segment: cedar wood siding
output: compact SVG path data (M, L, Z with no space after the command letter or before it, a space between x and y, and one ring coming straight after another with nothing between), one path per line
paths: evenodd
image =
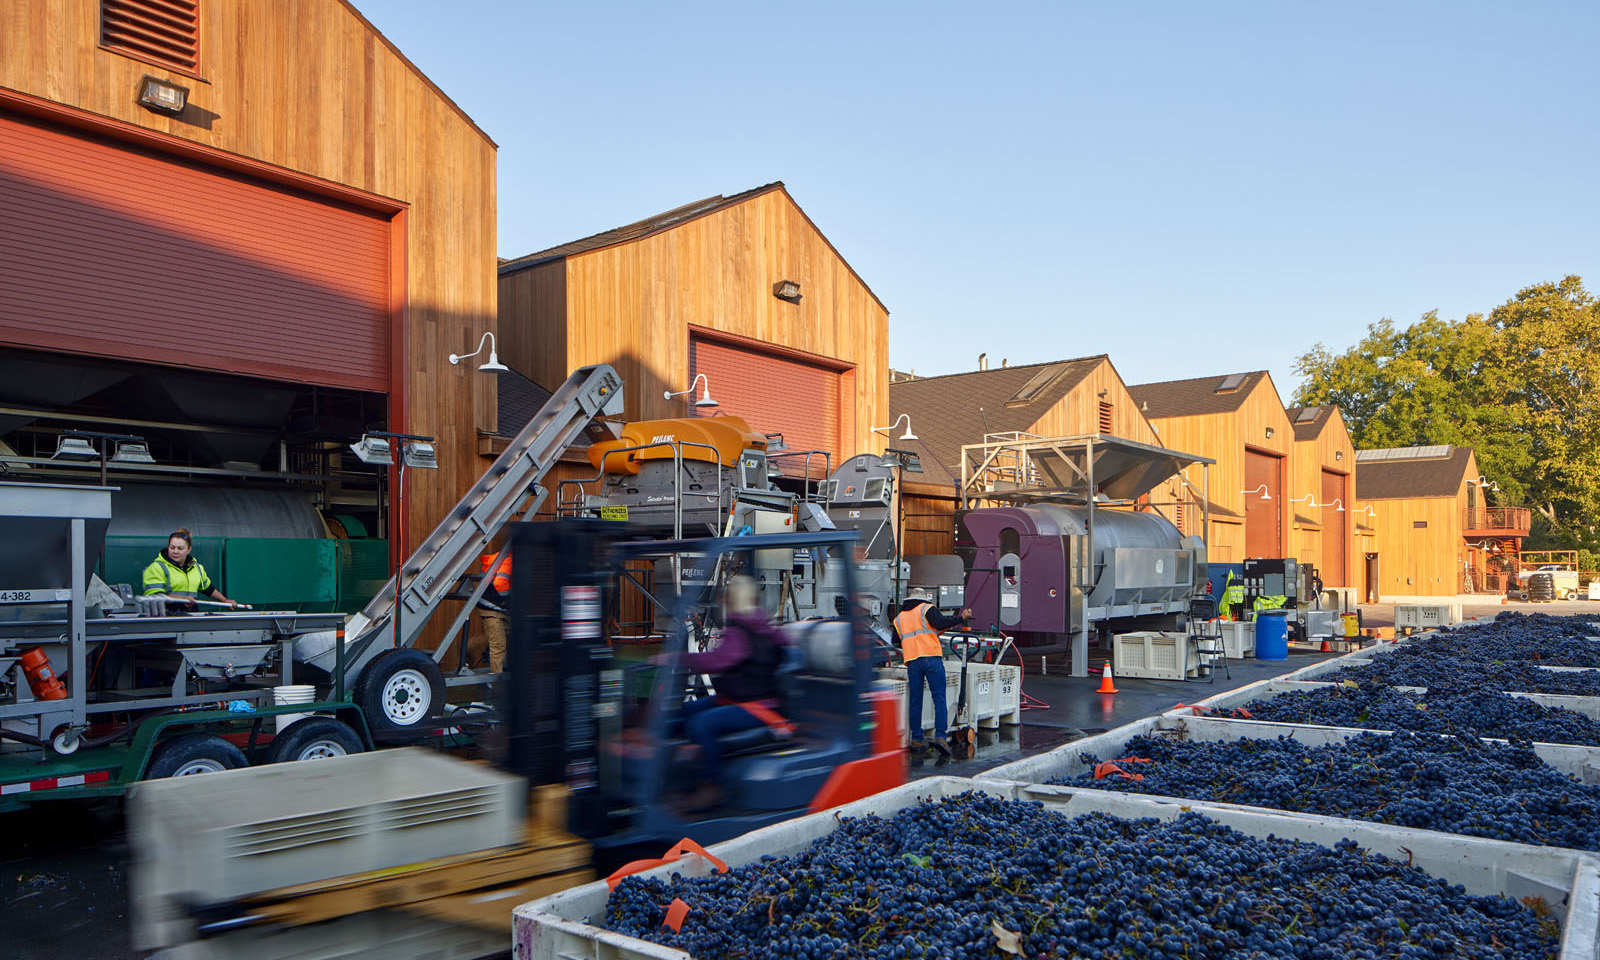
M199 7L200 80L99 48L100 4L95 0L24 0L0 6L0 87L158 135L156 149L198 145L202 164L220 157L322 181L389 200L396 208L390 271L395 328L404 331L390 364L403 380L403 388L391 394L391 430L437 436L440 469L408 471L405 506L410 544L420 541L481 473L472 427L494 429L495 380L469 365L449 366L446 355L471 352L496 319L496 148L492 141L342 0L203 0ZM147 74L188 87L190 107L179 119L154 113L135 104L136 85Z
M1245 535L1244 460L1247 447L1280 457L1278 489L1288 489L1289 458L1293 443L1293 433L1270 376L1259 377L1235 411L1165 418L1150 417L1161 446L1214 459L1216 463L1210 468L1211 501L1221 509L1237 515L1232 517L1214 512L1211 518L1211 541L1208 545L1208 560L1219 563L1237 563L1245 559ZM1289 519L1284 498L1273 494L1283 538L1280 549L1287 552ZM1190 483L1201 486L1197 471L1191 470ZM1265 435L1266 427L1272 427L1274 435L1270 438Z
M842 406L850 410L840 425L836 466L856 452L881 452L886 444L870 428L883 425L888 407L888 312L779 185L732 204L639 238L507 273L501 277L502 360L551 390L581 365L605 362L616 366L625 383L625 420L634 421L693 416L683 398L663 399L663 393L689 387L691 328L697 328L839 362L852 368ZM773 284L786 278L800 283L802 295L798 305L776 299Z
M1292 506L1292 556L1319 567L1324 586L1355 586L1359 554L1354 544L1355 506L1354 472L1355 454L1342 415L1336 406L1330 414L1324 412L1320 428L1313 439L1297 439L1293 445L1292 478L1289 489L1293 498L1315 493L1315 503L1325 504L1323 484L1325 472L1338 475L1343 481L1343 513L1331 506L1311 510L1309 501ZM1346 545L1343 569L1331 570L1327 559L1334 554L1329 542L1333 537L1341 537Z
M1452 496L1376 498L1359 500L1358 509L1363 512L1362 524L1374 527L1371 550L1379 554L1379 596L1454 596L1461 593L1460 576L1466 548L1463 538L1467 499L1466 484L1480 475L1474 452L1470 451ZM1369 505L1376 513L1368 520L1364 512ZM1415 527L1417 522L1426 522L1426 528Z
M500 277L501 361L552 390L579 367L600 362L613 364L625 381L624 421L694 417L697 411L681 397L666 401L662 393L689 387L691 336L720 337L801 357L821 358L840 368L841 410L833 469L858 452L881 453L888 444L870 428L888 423L888 312L781 186L775 184L729 204L640 237L504 273ZM560 481L594 476L588 464L563 464L552 475L545 514L554 510ZM786 278L802 285L799 304L776 299L772 285ZM800 470L803 458L793 458L784 465ZM710 377L711 395L718 398L718 383Z

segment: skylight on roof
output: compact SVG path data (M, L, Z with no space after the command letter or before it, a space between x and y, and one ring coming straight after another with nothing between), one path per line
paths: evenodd
M1439 445L1417 446L1356 451L1357 461L1413 460L1424 459L1443 459L1452 455L1453 445Z
M1026 382L1011 398L1006 401L1006 406L1021 406L1030 402L1047 386L1066 370L1068 364L1055 364L1042 369Z
M1223 379L1215 389L1215 393L1222 393L1237 390L1243 382L1245 374L1232 374Z
M1309 407L1301 409L1295 420L1295 423L1303 423L1310 422L1316 419L1320 412L1321 407Z

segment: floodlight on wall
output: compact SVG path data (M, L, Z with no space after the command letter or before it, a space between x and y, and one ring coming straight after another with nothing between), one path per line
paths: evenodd
M80 462L96 461L100 459L100 453L98 449L87 437L70 434L64 434L59 438L57 450L51 455L50 460L58 460Z
M1273 438L1275 434L1275 428L1271 426L1265 426L1265 437L1269 439Z
M919 455L915 452L890 448L886 451L887 455L894 457L897 463L904 472L911 473L920 473L924 472Z
M153 464L155 461L149 450L148 444L141 440L124 440L116 442L115 451L109 459L110 463L134 463Z
M773 285L773 293L778 299L797 304L801 300L800 286L797 282L790 280L781 280Z
M1335 450L1334 456L1336 461L1342 461L1343 454L1342 450Z
M668 391L664 392L664 400L693 393L696 384L700 384L702 388L701 396L693 402L693 406L701 408L716 407L720 404L709 396L709 380L704 373L696 375L688 389L676 392Z
M433 443L424 441L404 441L402 447L402 458L405 465L416 468L434 469L438 467L436 449Z
M903 420L906 424L905 433L896 439L914 441L921 439L911 431L909 419L909 414L901 414L891 425L879 428L871 428L873 432L888 433L894 430Z
M485 332L480 339L478 347L473 353L465 355L449 354L448 359L452 365L458 364L462 361L477 356L483 352L485 343L488 344L489 356L486 362L479 365L478 370L486 372L506 372L510 369L499 362L495 346L495 338L493 332Z
M371 465L394 465L391 443L384 437L367 434L362 437L360 441L350 445L350 450L364 463Z
M1262 500L1271 500L1267 484L1264 483L1253 489L1241 491L1242 494L1247 496L1260 491Z
M181 114L186 107L188 92L187 88L150 76L145 76L140 81L137 98L139 104L153 111L174 116Z

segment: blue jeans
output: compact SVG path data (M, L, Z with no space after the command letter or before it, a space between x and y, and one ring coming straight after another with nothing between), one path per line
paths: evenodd
M909 732L910 742L922 742L922 688L925 681L929 690L934 710L934 738L939 739L944 737L948 729L945 664L941 657L927 656L907 661Z
M717 779L721 764L721 746L718 738L723 735L762 726L764 722L742 706L718 703L713 697L704 697L685 703L681 709L685 735L700 748L699 772L704 780L713 781Z

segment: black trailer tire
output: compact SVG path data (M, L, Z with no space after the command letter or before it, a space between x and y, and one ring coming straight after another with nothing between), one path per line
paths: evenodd
M164 741L155 748L144 779L159 779L178 776L186 776L242 768L248 765L244 754L231 743L217 736L201 734L186 734Z
M374 738L387 742L414 742L435 727L445 705L445 684L442 671L429 653L412 649L396 649L385 652L368 664L358 679L355 690L355 702L363 711Z
M365 749L359 735L346 724L334 718L313 716L297 720L273 738L266 751L265 762L270 763L308 761L360 753Z

